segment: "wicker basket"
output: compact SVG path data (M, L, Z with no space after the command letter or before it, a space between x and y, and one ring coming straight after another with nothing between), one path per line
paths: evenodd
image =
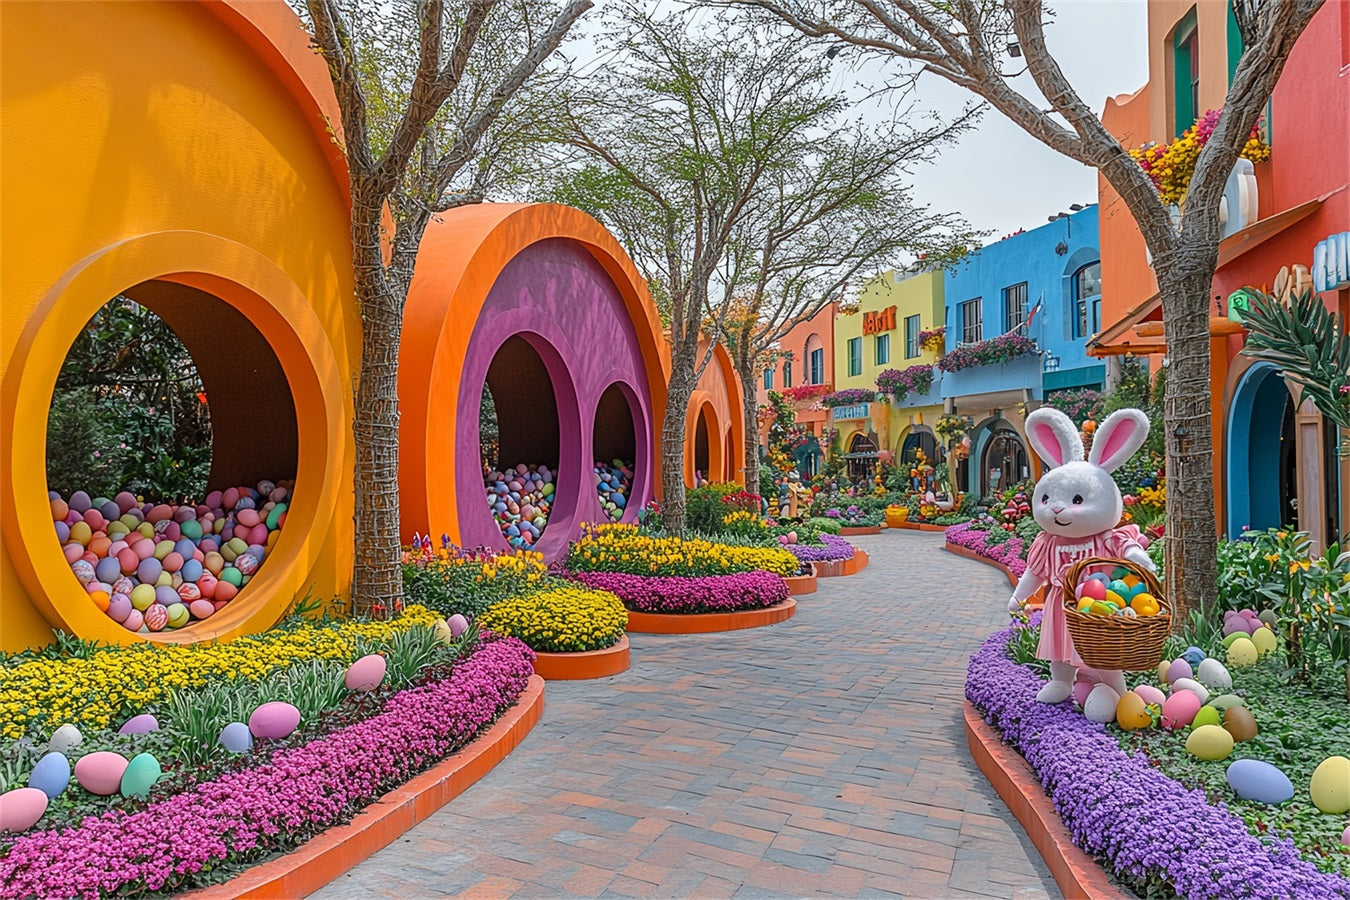
M1171 606L1162 594L1162 586L1154 573L1128 560L1094 557L1075 563L1066 571L1062 586L1065 618L1075 649L1086 665L1096 669L1137 671L1155 669L1162 658L1163 647L1172 625ZM1074 591L1084 570L1100 566L1126 569L1144 582L1149 593L1158 600L1160 611L1155 616L1141 617L1092 615L1079 612Z

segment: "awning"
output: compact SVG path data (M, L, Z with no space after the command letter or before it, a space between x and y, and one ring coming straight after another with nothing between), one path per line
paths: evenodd
M1130 332L1142 323L1161 320L1161 293L1156 293L1125 313L1120 319L1088 341L1087 351L1090 356L1101 357L1131 354L1136 355L1148 355L1166 352L1165 342L1159 341L1120 344L1121 340L1132 336ZM1237 259L1250 250L1317 211L1324 202L1344 188L1338 189L1256 222L1220 241L1217 268L1221 268ZM1212 317L1210 332L1212 337L1233 333L1227 326L1216 326L1217 317ZM1142 336L1144 332L1136 331L1136 335ZM1161 337L1160 330L1155 336Z

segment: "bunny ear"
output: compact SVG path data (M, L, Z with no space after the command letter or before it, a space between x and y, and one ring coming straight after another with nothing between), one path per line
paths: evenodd
M1052 469L1072 461L1081 461L1084 457L1082 441L1075 426L1068 416L1056 409L1045 407L1034 411L1027 417L1026 432L1033 449Z
M1109 472L1116 470L1128 460L1143 444L1147 438L1150 426L1148 416L1136 409L1122 409L1111 414L1095 433L1089 461Z

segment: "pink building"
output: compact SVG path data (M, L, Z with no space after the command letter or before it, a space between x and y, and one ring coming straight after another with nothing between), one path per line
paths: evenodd
M767 402L767 395L770 390L778 391L793 400L799 422L820 439L828 422L828 411L819 405L819 398L830 390L834 380L834 323L839 303L832 301L821 308L811 317L798 323L779 342L779 352L774 364L760 375L756 398L761 405ZM767 428L760 427L759 445L766 445ZM828 449L822 440L822 450Z

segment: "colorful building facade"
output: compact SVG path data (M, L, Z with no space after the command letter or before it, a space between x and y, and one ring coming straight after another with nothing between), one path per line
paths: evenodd
M1245 339L1238 312L1229 317L1229 299L1243 287L1270 286L1282 267L1314 267L1316 247L1350 228L1350 82L1343 76L1350 63L1350 3L1330 3L1317 13L1292 51L1261 126L1271 145L1271 160L1253 165L1240 160L1225 194L1224 233L1212 291L1217 300L1210 331L1217 532L1234 537L1244 530L1294 524L1324 544L1350 528L1350 467L1335 456L1336 431L1274 367L1241 354ZM1107 101L1102 121L1128 147L1171 140L1207 110L1221 108L1242 46L1227 4L1149 3L1149 83L1134 94ZM1094 337L1090 353L1103 358L1126 354L1161 359L1167 349L1160 330L1163 305L1137 228L1119 196L1101 179L1103 274L1103 331ZM1334 268L1313 286L1326 305L1350 320L1350 283Z
M1027 448L1023 426L1026 412L1057 391L1102 390L1106 377L1106 365L1086 355L1088 339L1100 328L1102 276L1096 204L1060 215L1038 228L1014 234L974 252L944 273L947 354L937 388L947 412L970 419L970 456L956 474L959 490L988 494L1035 475L1035 463Z
M834 332L838 303L832 301L792 327L779 342L773 363L760 374L757 385L756 398L759 405L765 405L771 390L780 392L793 404L797 423L801 424L815 440L814 445L808 444L807 452L801 462L808 473L813 473L830 444L825 432L829 425L829 411L820 404L820 398L831 390L835 371L834 346ZM767 446L767 423L759 427L759 443L762 448Z
M922 345L920 334L940 328L944 314L944 277L941 269L894 271L877 274L862 287L856 312L837 316L834 329L835 389L873 391L877 396L872 401L833 406L831 410L831 426L838 430L838 445L858 475L877 459L911 462L920 448L932 460L939 448L931 427L943 410L934 372L928 384L897 397L879 387L879 380L890 370L931 369L937 358L935 350Z

